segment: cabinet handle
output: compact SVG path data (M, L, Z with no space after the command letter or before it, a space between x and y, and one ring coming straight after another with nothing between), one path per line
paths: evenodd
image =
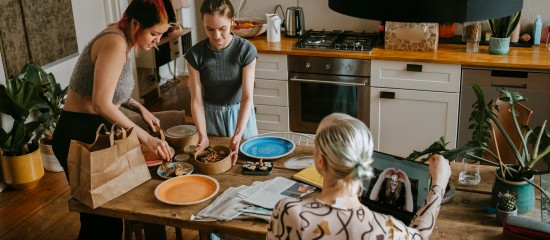
M407 71L416 72L422 72L422 65L416 64L407 64Z
M527 84L515 84L497 83L491 83L492 88L493 87L502 88L512 88L523 89L527 89Z
M491 70L491 76L494 77L502 77L521 78L528 78L528 72L522 71L517 71L499 70Z
M380 94L380 98L391 99L395 99L395 92L393 92L381 91Z

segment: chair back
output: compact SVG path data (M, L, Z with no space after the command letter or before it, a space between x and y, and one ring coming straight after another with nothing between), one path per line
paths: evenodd
M488 144L488 148L494 153L501 156L500 157L505 164L518 164L517 159L512 149L498 128L497 128L493 122L492 137ZM510 137L516 148L521 151L522 147L520 135L517 132L512 115L510 103L497 99L495 104L497 105L499 110L497 114L499 121ZM528 125L532 111L524 105L520 103L516 103L515 108L515 112L517 116L518 123L521 125ZM484 158L497 162L499 161L487 152L483 154ZM522 134L525 135L525 130L522 130Z

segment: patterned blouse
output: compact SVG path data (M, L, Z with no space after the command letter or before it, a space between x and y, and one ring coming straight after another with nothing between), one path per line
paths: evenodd
M304 199L284 198L274 208L266 239L378 239L428 239L435 225L444 192L444 188L434 185L431 189L424 205L418 210L409 227L402 222L391 216L374 212L365 206L352 209L348 209L332 205L328 205L314 198Z

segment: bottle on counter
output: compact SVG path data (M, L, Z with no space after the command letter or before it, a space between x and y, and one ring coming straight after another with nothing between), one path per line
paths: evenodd
M540 15L538 15L533 25L533 44L536 45L540 45L541 36L542 28L542 21Z

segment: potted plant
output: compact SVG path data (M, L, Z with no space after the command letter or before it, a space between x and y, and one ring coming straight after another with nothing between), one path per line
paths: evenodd
M29 189L35 187L44 174L43 166L40 154L38 148L38 141L41 136L37 131L40 125L39 120L32 120L28 117L33 113L35 113L40 109L44 109L48 107L46 103L41 96L44 92L42 88L43 82L28 69L33 69L33 64L28 64L23 67L22 74L7 80L6 85L0 84L0 112L8 115L13 118L13 126L11 131L7 132L2 128L0 128L0 146L1 152L0 157L1 165L4 181L17 189Z
M496 216L497 222L500 226L508 216L516 216L517 214L517 205L516 207L517 194L514 192L510 192L508 191L504 193L499 191L498 195L498 201L496 207Z
M472 139L465 144L454 149L447 149L443 137L423 151L415 151L407 158L414 159L421 158L426 155L440 154L451 161L463 157L483 162L497 167L495 174L496 178L492 193L492 202L496 205L498 192L508 190L517 194L518 198L516 202L518 213L525 213L533 208L535 199L533 187L537 188L548 198L549 194L533 181L534 175L550 174L550 170L538 170L533 166L541 161L550 166L550 133L545 129L546 123L533 129L518 123L515 105L525 100L522 95L516 92L512 93L503 88L497 89L501 94L500 100L512 104L510 109L515 129L506 132L498 118L494 101L485 102L483 93L479 85L474 85L473 89L477 97L470 119L470 127L473 131ZM508 145L514 153L517 164L507 164L502 161L500 154L492 151L487 147L493 130L493 124L507 140L503 143ZM513 134L518 135L521 141L520 146L516 146L509 136ZM490 161L484 154L497 160Z
M62 108L65 102L68 89L67 87L63 88L59 84L52 73L47 74L43 69L36 65L32 65L27 72L27 74L31 74L38 77L44 85L42 85L45 91L41 97L46 102L48 107L40 110L39 122L41 122L41 127L38 132L39 136L43 134L44 137L40 139L39 143L41 155L44 167L47 171L56 172L60 172L64 170L55 156L53 152L51 144L52 144L53 136L56 126L63 109Z
M510 36L517 26L521 16L521 11L513 15L501 18L488 20L490 28L492 33L489 44L489 53L494 54L507 54L509 50L510 40Z

